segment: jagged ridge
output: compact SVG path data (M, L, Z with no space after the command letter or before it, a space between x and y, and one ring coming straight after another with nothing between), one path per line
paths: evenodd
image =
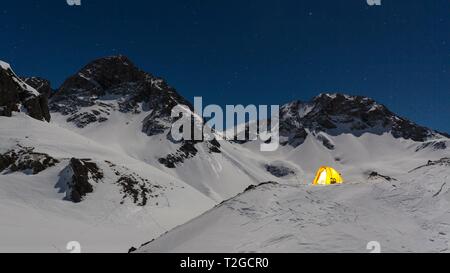
M301 145L308 134L307 130L317 135L321 132L325 132L331 135L337 135L345 133L353 134L358 136L367 132L378 134L389 132L396 138L410 139L419 142L423 142L432 138L449 137L449 135L435 131L425 127L416 124L391 112L387 107L369 98L361 96L353 96L341 94L321 94L309 102L296 101L285 105L281 108L280 119L280 133L284 138L284 145L289 144L296 146Z
M39 92L25 81L18 77L7 63L0 61L0 116L11 116L13 112L17 112L21 111L21 105L28 115L36 119L50 121L50 116L48 106L48 94Z

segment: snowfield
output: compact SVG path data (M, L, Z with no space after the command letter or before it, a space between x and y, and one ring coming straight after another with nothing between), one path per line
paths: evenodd
M144 252L364 252L368 241L379 241L386 252L447 252L450 228L449 164L423 165L449 156L449 150L430 147L416 151L423 144L408 140L394 138L389 134L379 135L367 134L357 137L350 134L327 136L337 147L330 152L315 137L309 137L297 148L281 147L279 151L271 153L260 153L257 141L242 145L222 142L223 154L195 158L174 171L159 166L150 156L164 147L152 144L161 141L142 136L137 129L117 129L118 134L111 134L113 124L127 124L113 119L97 129L87 129L84 133L55 118L51 124L39 121L17 112L12 118L0 117L0 153L17 146L36 147L37 151L61 159L59 164L33 176L22 173L0 175L0 252L68 252L65 248L68 241L80 241L83 252L126 252L130 248L152 239L156 240L138 250ZM76 204L65 200L66 192L60 186L65 167L71 157L90 158L105 170L105 178L83 202ZM114 170L109 170L106 161L122 166L168 188L163 194L144 207L138 207L129 200L121 205L122 195L114 180ZM315 187L310 185L318 165L331 165L343 174L344 180L343 186ZM288 168L292 173L283 177L277 177L264 170L267 165ZM276 181L244 192L213 208L218 203L251 185L256 185L265 181ZM201 179L208 175L220 180ZM373 171L382 176L370 177ZM215 172L202 168L205 164Z
M10 118L0 117L0 153L19 145L26 147L37 147L38 152L46 153L61 160L59 164L36 175L28 175L20 172L0 175L0 252L67 252L66 244L71 241L79 241L84 252L127 252L131 245L139 244L150 236L157 236L211 208L215 202L176 178L154 168L145 163L117 152L112 149L51 123L41 122L19 113ZM139 207L129 200L121 204L122 194L115 182L113 170L106 171L103 182L96 184L94 192L81 203L75 204L64 199L66 192L59 186L70 157L91 158L106 170L108 170L106 160L149 178L153 183L166 187L160 196L147 206Z
M450 176L448 165L428 167L397 177L398 181L389 182L382 179L325 187L315 187L307 185L287 185L272 183L261 185L223 203L210 211L148 244L141 247L138 252L228 252L232 253L271 252L284 253L288 252L313 253L332 252L370 252L365 248L370 241L380 242L382 252L449 252L450 214L450 190L448 183Z
M337 94L322 94L307 102L291 102L280 108L280 148L273 152L261 152L261 141L173 140L169 133L174 121L170 109L183 103L186 111L192 111L187 100L165 81L139 69L125 56L113 56L93 61L71 77L47 100L52 91L49 83L43 79L20 79L7 64L0 61L0 136L0 252L68 252L66 246L70 241L80 242L82 252L126 252L135 246L138 252L367 252L367 242L378 241L384 252L449 252L450 216L450 135L432 130L400 117L370 98ZM317 170L322 166L330 166L340 172L344 180L344 185L317 187L311 185ZM237 125L239 131L247 130L248 125ZM27 94L32 100L19 100Z
M241 160L245 159L237 148L226 142L221 142L223 150L221 154L208 153L204 147L197 144L196 148L201 152L196 157L186 160L183 164L172 169L167 168L158 161L159 158L171 153L176 153L179 144L173 143L167 139L165 134L150 137L141 132L142 124L148 113L146 112L136 115L113 112L107 121L100 124L94 124L81 129L65 121L67 118L57 113L53 113L54 123L87 138L90 142L100 143L121 154L126 155L151 166L183 181L213 200L219 202L234 196L244 190L248 185L261 183L271 178L270 174L261 174L259 166L251 168L252 163L247 164L249 168L241 168Z
M424 145L413 141L393 138L390 134L379 135L367 134L357 137L350 134L343 134L338 136L326 136L337 146L334 151L327 150L317 139L310 137L300 146L293 150L280 151L267 157L284 166L288 166L297 174L280 179L272 179L273 183L265 183L226 201L199 217L142 246L138 251L146 253L165 252L224 252L228 253L271 252L370 252L366 248L370 241L380 242L383 252L449 252L450 236L450 153L449 149L418 149ZM344 184L324 187L311 185L319 165L329 165L341 172L344 178ZM249 143L247 153L257 154L257 143ZM450 142L444 138L444 143Z

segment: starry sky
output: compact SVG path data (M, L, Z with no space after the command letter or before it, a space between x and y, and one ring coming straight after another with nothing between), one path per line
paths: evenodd
M68 6L65 0L16 0L2 2L0 9L0 59L10 63L18 74L26 76L39 76L49 79L55 89L68 77L95 58L121 54L126 55L143 70L164 78L191 102L194 96L203 96L205 104L282 104L296 99L307 100L322 92L339 92L372 97L397 113L423 125L450 133L450 0L382 0L382 6L370 6L363 0L166 0L162 1L122 0L81 0L81 6Z

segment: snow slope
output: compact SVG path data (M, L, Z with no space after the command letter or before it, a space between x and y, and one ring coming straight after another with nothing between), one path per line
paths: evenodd
M189 158L175 168L168 168L159 162L159 158L179 152L180 143L174 143L166 137L168 131L156 134L144 133L143 124L151 122L166 122L164 113L155 115L156 110L148 108L150 104L172 103L171 100L183 100L161 81L134 68L128 71L129 63L122 62L124 57L100 59L86 68L86 73L74 75L64 86L69 94L57 97L51 104L53 110L51 123L40 122L21 113L13 112L13 117L0 117L0 218L0 251L21 251L42 252L65 251L65 244L70 241L80 241L85 252L126 252L131 244L137 245L150 235L156 237L204 212L223 200L243 191L248 185L257 184L268 179L270 175L260 171L260 165L243 167L247 157L240 155L241 149L225 142L220 153L211 153L209 144L203 142L194 145L198 152L195 157ZM79 203L71 202L72 158L89 160L97 166L104 175L100 182L90 181L93 185L93 192L88 192ZM57 164L35 174L33 170L16 171L2 168L2 157L12 151L16 153L25 149L44 154L56 160ZM151 100L134 104L131 111L125 111L122 102L131 96L142 91L135 82L128 82L130 77L139 79L151 96ZM119 81L118 86L107 88L104 95L90 94L92 88L99 92L101 82ZM140 182L131 188L126 180L119 180L127 176L137 177ZM99 114L99 118L92 122L92 113ZM116 68L117 75L109 73ZM252 162L254 156L250 155L248 161ZM65 114L65 110L72 111L70 115ZM73 116L76 122L69 121Z
M450 157L450 149L431 145L441 142L450 147L448 138L433 139L423 143L393 137L389 132L382 135L367 133L360 136L345 134L334 136L323 133L336 148L329 150L310 131L303 144L295 148L286 146L271 154L265 154L264 160L274 165L288 168L294 173L283 177L272 177L274 182L256 187L226 201L208 212L141 247L137 252L326 252L366 252L366 244L375 240L381 243L383 252L447 252L450 241L450 189L448 183L450 176L450 161L441 159ZM342 186L316 187L311 185L317 168L322 165L330 165L342 173L345 182ZM258 142L250 142L239 146L248 150L245 154L259 155Z
M41 122L19 113L10 118L0 117L0 154L15 147L36 147L37 152L46 153L58 159L60 163L36 175L27 174L20 172L0 174L0 252L66 252L66 244L70 241L80 241L84 252L127 252L131 242L140 243L150 234L157 236L211 208L216 203L180 180L131 157L51 123ZM83 202L76 204L66 200L62 180L65 174L64 170L72 157L91 159L99 165L105 173L105 178L96 185L93 193L87 195ZM151 184L160 186L163 190L145 206L138 206L129 199L123 199L123 193L117 184L113 169L109 168L106 161L115 163L120 171L132 172L149 179Z
M271 183L259 186L229 200L190 222L177 228L140 248L137 252L310 252L370 252L365 248L370 241L380 242L382 252L449 252L450 235L450 188L448 184L450 161L446 165L427 166L416 170L399 174L391 181L380 178L327 187L315 187L308 185L291 185Z
M218 202L236 195L241 192L249 185L264 181L269 177L258 175L259 171L250 172L237 163L242 156L229 149L230 143L214 144L208 141L188 142L176 142L169 137L172 123L171 111L173 106L183 104L187 112L193 113L188 102L163 80L141 70L136 67L125 56L113 56L96 60L90 63L66 81L51 100L52 120L57 125L68 129L93 141L98 142L137 160L144 162L187 183L210 198ZM202 122L201 117L196 117Z
M128 114L113 110L108 120L99 124L88 125L84 128L78 128L73 124L66 122L67 117L56 113L52 114L53 122L57 125L68 129L91 140L102 144L139 161L144 162L187 183L210 198L218 202L236 195L244 190L248 185L257 184L270 178L270 175L261 174L258 167L253 167L253 172L249 171L252 167L241 168L245 157L239 153L239 147L234 147L229 143L221 142L221 153L209 153L207 147L201 143L194 146L200 151L195 157L186 160L174 168L168 168L159 162L159 158L176 153L181 144L171 142L166 136L170 132L153 136L149 136L142 132L142 125L149 112L144 111L139 114Z

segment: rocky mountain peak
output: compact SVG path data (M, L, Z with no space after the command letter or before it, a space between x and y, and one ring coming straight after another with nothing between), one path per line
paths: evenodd
M316 110L331 115L347 114L350 112L376 112L380 111L386 114L393 114L385 106L378 103L374 100L370 98L362 96L355 96L337 93L331 94L326 93L316 96L312 101Z
M312 104L313 106L304 118L311 122L315 119L319 120L316 125L320 129L324 130L329 129L343 129L341 125L353 123L348 129L354 131L365 130L379 126L380 127L384 127L388 126L395 114L390 111L383 105L379 104L371 98L360 96L354 96L342 94L322 94L312 99Z
M124 113L134 113L151 112L144 122L143 131L147 134L151 135L163 133L171 123L171 109L178 104L191 106L189 102L179 95L175 89L170 86L163 80L141 70L137 67L126 56L113 56L95 60L84 67L74 75L65 81L52 98L50 104L52 112L57 112L69 117L66 121L75 123L78 127L83 128L92 123L107 121L112 112L117 111Z
M150 75L140 70L125 56L113 56L98 59L91 62L84 67L77 73L66 80L58 90L57 96L62 95L78 94L81 93L84 95L96 95L98 96L105 95L108 90L123 84L136 83L144 80L148 77L152 77Z
M52 90L50 81L40 77L23 77L22 79L25 83L29 85L35 89L41 94L46 94L48 98L49 97L52 95Z
M307 135L307 130L317 135L321 132L325 132L331 135L337 135L347 133L353 134L358 136L367 133L382 134L388 132L397 138L411 139L420 143L433 138L448 137L448 135L434 131L428 128L418 125L413 122L399 116L392 112L385 106L368 97L347 95L337 93L333 94L325 93L315 97L309 102L294 101L285 105L281 108L280 119L280 133L286 142L282 143L297 146L303 142Z
M15 74L10 65L0 60L0 116L11 116L14 111L20 111L22 106L29 116L39 120L50 120L48 105L48 94L40 93L34 88Z

